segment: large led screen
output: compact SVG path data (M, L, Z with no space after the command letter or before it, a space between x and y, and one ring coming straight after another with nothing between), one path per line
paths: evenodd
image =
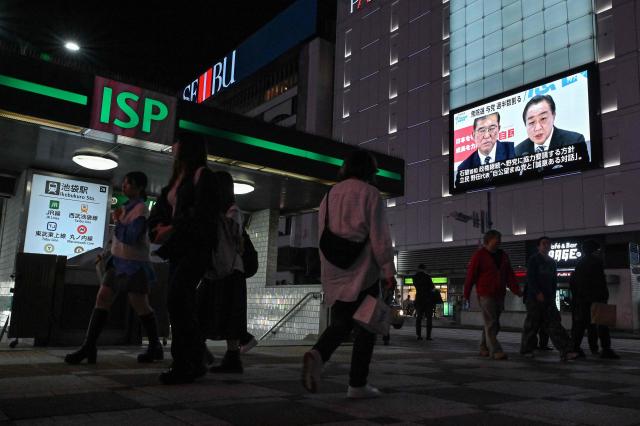
M452 111L450 115L450 186L452 194L548 176L573 172L599 166L601 141L594 111L597 91L595 67L589 66L536 82L490 99Z

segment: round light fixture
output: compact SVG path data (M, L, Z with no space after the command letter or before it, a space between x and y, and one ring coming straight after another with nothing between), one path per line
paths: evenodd
M84 152L78 152L72 157L73 162L85 168L93 170L109 170L114 168L118 166L117 158L114 157L114 156L96 153Z
M234 180L234 194L237 195L241 195L250 193L254 191L254 185L244 182L235 182Z
M76 52L80 50L80 47L76 42L72 41L67 41L64 46L65 46L66 49L73 52Z

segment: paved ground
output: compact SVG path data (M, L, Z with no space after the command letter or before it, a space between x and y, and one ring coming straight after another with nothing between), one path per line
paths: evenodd
M299 383L301 357L306 347L286 347L260 346L245 357L245 375L209 376L193 385L169 387L158 385L157 376L167 362L140 369L135 360L136 348L109 348L100 352L98 366L65 366L61 360L66 350L0 347L0 424L149 425L181 424L244 425L345 424L365 425L388 424L487 425L541 425L545 424L626 425L640 424L640 340L615 339L614 344L624 358L619 361L603 361L593 358L571 363L559 363L557 353L544 353L532 360L517 356L518 334L505 332L502 336L503 346L512 356L504 363L477 357L477 330L437 329L432 342L416 342L409 327L393 334L390 347L376 346L370 382L384 390L384 396L378 400L349 401L345 397L350 346L340 349L326 368L320 394L306 394ZM222 347L214 346L215 355L222 354Z

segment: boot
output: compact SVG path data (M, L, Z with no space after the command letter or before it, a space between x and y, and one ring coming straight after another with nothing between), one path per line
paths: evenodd
M69 364L79 364L86 358L88 364L95 364L97 357L97 349L96 342L104 327L107 321L108 315L108 311L103 309L94 308L89 324L84 342L78 351L65 355L65 362Z
M242 363L240 358L240 354L239 350L231 351L227 350L220 365L218 366L211 367L209 371L213 373L228 373L243 374L243 368Z
M163 360L164 356L164 351L159 339L156 320L154 312L153 311L148 314L139 317L142 324L148 336L149 344L146 352L138 355L137 359L139 363L150 363L156 360Z

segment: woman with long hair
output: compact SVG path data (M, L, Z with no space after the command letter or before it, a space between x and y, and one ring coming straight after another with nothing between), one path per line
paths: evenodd
M117 291L126 291L131 305L137 314L148 335L149 345L146 352L138 356L138 362L145 363L163 359L163 349L159 340L155 315L149 303L150 286L156 279L149 259L149 239L147 235L147 223L149 212L145 204L146 196L147 176L141 172L130 172L123 178L122 191L128 199L124 206L115 210L111 215L116 226L111 246L111 256L107 259L99 259L100 262L106 262L105 272L96 299L96 303L89 324L84 343L78 351L66 355L65 362L76 365L86 359L88 363L95 363L97 355L97 340L107 321L109 311Z
M224 277L218 277L203 280L203 288L200 295L200 321L203 326L204 337L216 340L226 340L227 349L220 365L210 367L210 373L243 373L243 368L240 356L240 342L253 338L247 332L247 290L243 264L241 254L236 254L231 274ZM218 215L231 219L232 226L236 228L234 235L241 236L243 224L242 215L235 202L233 179L227 171L219 171L214 173L217 180L219 195Z
M171 353L173 360L171 368L160 375L160 381L165 384L189 383L207 373L203 361L202 339L197 319L196 287L211 263L212 248L216 238L216 224L217 202L215 177L207 165L206 141L199 135L188 133L181 134L171 149L174 157L173 172L169 183L162 191L161 196L152 212L150 220L150 230L152 241L162 245L156 252L158 256L170 262L170 272L168 294L168 310L172 333Z
M312 393L317 391L323 364L327 362L335 350L354 330L355 334L347 394L348 398L367 398L379 396L380 392L366 382L376 336L353 321L353 315L367 295L377 297L380 291L379 280L383 279L385 297L395 290L395 269L390 231L380 193L372 184L377 171L377 163L372 154L359 149L350 154L345 160L340 172L340 182L332 187L321 203L319 211L319 235L323 234L327 225L330 232L341 238L364 245L351 265L338 267L326 258L331 257L336 262L335 257L320 250L321 266L321 280L327 305L331 306L332 324L326 329L312 349L304 354L302 381L305 388Z

